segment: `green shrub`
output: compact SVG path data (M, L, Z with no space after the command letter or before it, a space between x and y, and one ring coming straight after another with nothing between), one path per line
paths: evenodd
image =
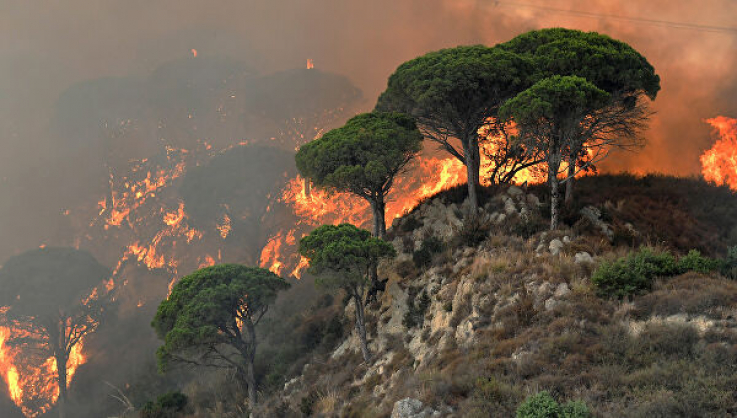
M587 418L591 417L591 412L584 402L580 401L571 401L561 406L546 390L535 395L528 397L518 408L516 414L517 418Z
M662 252L657 252L651 248L643 247L637 252L611 262L603 262L592 275L592 281L597 288L599 296L622 298L635 294L650 290L656 277L671 276L679 273L679 268L673 255L666 251Z
M591 417L591 413L587 405L582 401L570 401L565 404L561 406L561 418L586 418Z
M559 418L560 410L560 405L546 390L535 395L528 397L519 407L516 412L517 418Z
M678 262L678 269L684 273L689 271L693 271L701 273L708 273L714 271L719 270L721 263L717 260L702 256L700 252L694 249L689 251L687 255L680 258Z
M156 402L149 401L141 408L140 415L141 418L174 418L180 415L179 413L184 410L188 402L188 397L180 392L171 392L159 396Z

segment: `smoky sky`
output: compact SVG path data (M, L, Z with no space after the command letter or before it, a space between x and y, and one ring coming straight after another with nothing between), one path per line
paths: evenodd
M656 114L647 133L648 145L641 153L616 156L605 165L608 170L656 171L688 176L699 172L699 154L711 145L710 129L702 120L719 114L737 117L737 33L714 33L559 13L523 6L527 4L597 13L709 25L737 27L737 3L731 0L657 0L645 2L608 1L552 1L528 0L517 2L482 0L374 0L368 1L288 0L256 1L208 0L79 0L45 1L0 1L0 218L0 262L16 252L39 245L53 229L41 208L54 206L42 189L55 182L71 181L58 171L48 170L61 158L78 158L77 164L87 164L81 155L68 156L52 130L56 104L60 95L74 83L105 77L148 77L161 64L187 56L196 48L200 56L231 57L260 73L302 68L309 57L317 68L346 76L364 92L364 110L370 109L392 71L403 61L432 50L464 44L496 44L528 30L557 26L600 31L631 44L648 58L662 78L662 90L652 108Z

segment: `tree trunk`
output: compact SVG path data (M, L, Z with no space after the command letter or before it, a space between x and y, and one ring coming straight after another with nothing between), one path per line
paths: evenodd
M354 300L356 311L356 320L355 325L360 341L361 349L364 360L367 363L369 363L371 359L371 355L368 348L367 341L365 323L364 309L363 304L361 298L358 293L354 293Z
M471 147L470 147L474 157L473 159L474 165L473 169L474 175L474 181L475 185L480 186L480 171L481 167L480 166L481 162L480 151L479 143L477 134L471 140Z
M377 196L376 199L370 201L371 207L373 214L373 236L384 239L386 234L385 208L385 204L383 196Z
M385 203L382 196L380 196L370 202L373 214L373 236L384 239L386 234L385 213ZM374 263L369 270L369 278L372 290L378 281L377 263Z
M246 372L246 379L248 386L249 409L253 410L255 408L257 400L257 392L255 376L253 360L247 363Z
M551 225L550 229L553 230L557 229L559 220L559 180L557 176L560 167L561 159L561 154L559 153L553 153L549 155L548 162L549 167L548 180L551 190Z
M255 407L257 402L257 391L254 367L254 362L257 342L256 339L255 326L248 320L244 322L244 327L248 335L249 341L246 349L247 353L245 358L246 364L245 376L248 387L249 408L252 412Z
M478 166L475 160L475 153L472 148L473 142L468 138L463 144L465 158L466 158L467 179L468 193L468 198L472 214L475 214L478 207L477 188L478 170Z
M575 179L575 161L569 161L568 173L566 182L565 201L565 205L570 205L573 200L573 195Z
M57 354L56 356L58 384L59 388L59 395L57 403L57 408L59 412L59 418L66 418L67 390L67 360L65 354Z

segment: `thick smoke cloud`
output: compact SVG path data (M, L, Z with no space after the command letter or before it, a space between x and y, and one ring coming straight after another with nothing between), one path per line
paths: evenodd
M0 191L3 197L0 207L0 260L66 232L58 226L60 207L50 200L64 199L58 184L73 176L80 165L94 164L95 150L69 155L66 144L57 142L54 117L60 94L74 84L104 77L121 77L129 82L148 76L163 63L186 56L194 48L203 56L232 57L262 73L302 67L307 58L312 58L317 67L349 77L365 93L367 110L384 86L388 75L404 60L438 48L471 43L493 44L530 29L559 26L601 31L631 43L649 58L663 78L663 89L654 106L656 114L648 134L649 144L642 154L620 156L606 165L606 169L694 174L699 171L698 154L710 146L709 128L700 120L720 114L736 114L737 77L733 74L737 59L735 34L686 30L601 18L584 17L521 6L518 2L482 0L382 0L366 2L290 1L102 1L69 0L62 2L6 2L0 6L0 130ZM570 1L529 2L547 7L723 26L736 26L737 4L728 0L624 2L625 1Z

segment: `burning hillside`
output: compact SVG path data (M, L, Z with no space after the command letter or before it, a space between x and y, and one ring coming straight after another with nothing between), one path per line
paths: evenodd
M314 70L302 70L260 77L255 76L233 61L198 56L170 63L159 68L147 82L106 79L74 86L60 98L56 123L63 141L77 141L70 151L93 155L78 182L62 204L71 235L47 243L90 250L97 259L112 267L112 274L99 282L100 294L110 292L120 305L120 314L136 316L136 311L165 297L173 282L185 272L224 261L256 264L264 247L280 236L283 227L296 221L278 200L287 181L295 175L293 150L341 120L361 94L345 78ZM56 383L57 361L54 356L36 355L33 347L25 343L35 328L19 326L0 329L0 373L8 389L8 395L26 417L41 417L55 407L62 391ZM66 363L66 387L70 386L79 366L87 362L87 344L81 338L70 350ZM93 366L115 368L113 364Z

